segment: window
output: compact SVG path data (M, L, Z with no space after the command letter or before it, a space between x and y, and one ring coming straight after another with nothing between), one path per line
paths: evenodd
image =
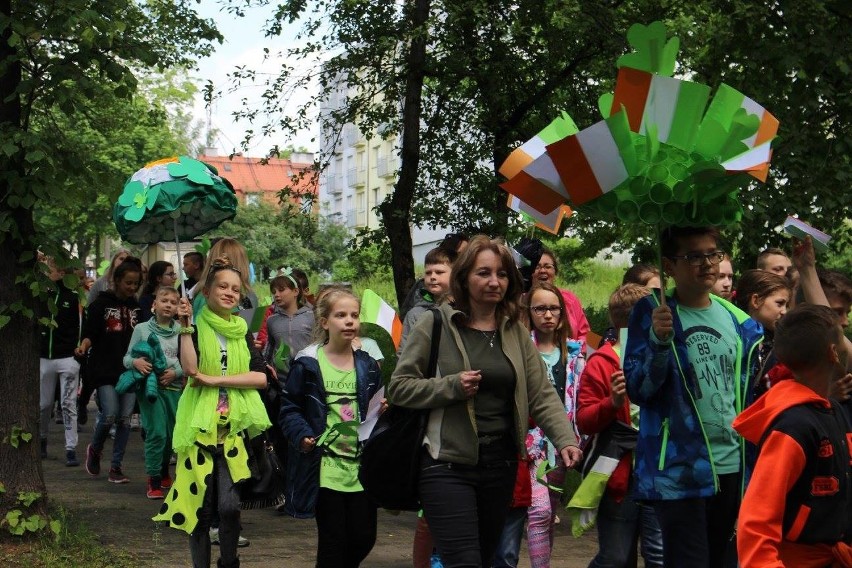
M224 171L230 172L231 170L232 172L232 164L228 163L224 163L223 166Z
M260 204L261 197L259 193L247 193L245 196L245 204L248 206L256 206Z

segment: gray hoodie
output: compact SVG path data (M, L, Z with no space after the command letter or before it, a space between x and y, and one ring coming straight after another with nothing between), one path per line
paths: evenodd
M264 357L268 362L272 362L275 354L281 344L286 344L289 348L289 355L286 368L276 367L279 374L279 379L284 380L284 375L289 369L289 363L298 353L312 342L312 336L315 318L312 308L304 306L291 316L287 315L281 307L275 305L272 312L266 321L268 333L268 340L264 353Z

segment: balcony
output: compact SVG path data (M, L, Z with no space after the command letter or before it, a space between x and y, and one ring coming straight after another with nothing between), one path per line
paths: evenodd
M347 185L353 187L360 187L365 185L366 179L366 172L362 170L358 170L355 168L351 168L347 170Z
M350 209L346 211L345 223L348 228L356 228L356 213L354 209Z
M354 147L363 146L366 142L359 129L355 124L350 123L344 125L343 132L343 142L346 147Z
M379 158L377 165L377 175L381 177L397 177L399 166L398 156L392 155L391 156Z
M343 189L343 181L342 176L331 176L329 179L329 192L332 194L341 194Z

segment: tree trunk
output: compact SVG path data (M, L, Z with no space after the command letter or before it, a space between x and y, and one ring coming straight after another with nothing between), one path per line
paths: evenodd
M27 508L17 501L19 492L46 494L39 454L39 358L37 301L29 289L30 278L16 282L19 277L34 274L34 253L29 259L23 252L34 250L31 239L34 233L32 209L9 205L9 194L23 191L24 167L24 150L20 148L13 156L0 155L0 169L4 174L0 179L0 220L10 219L10 230L0 233L0 289L0 307L2 315L11 317L0 329L0 413L0 480L6 490L0 493L0 519L10 510L20 509L26 516L46 513L46 498L39 499ZM22 70L14 48L9 46L10 28L7 24L0 34L0 56L3 72L0 76L0 133L9 138L21 128L21 103L16 91L22 80ZM7 23L12 16L11 0L0 0L0 15ZM2 527L0 534L8 534L7 527ZM25 442L28 433L33 437Z
M410 221L419 168L420 154L420 125L422 113L422 90L425 76L426 48L428 33L427 25L431 0L407 0L405 7L412 37L407 58L406 77L402 124L401 166L399 177L392 196L380 205L379 209L390 243L394 283L399 306L414 283L414 267Z

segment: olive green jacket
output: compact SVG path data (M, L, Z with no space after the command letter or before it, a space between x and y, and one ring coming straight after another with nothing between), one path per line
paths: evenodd
M474 400L465 398L459 374L471 368L456 322L465 316L445 303L438 308L442 315L442 332L435 378L424 377L428 364L434 316L431 311L423 314L409 335L394 372L387 387L388 403L410 408L431 409L424 443L432 458L455 463L474 465L478 460L478 438L476 428ZM520 323L511 324L505 318L500 327L502 349L515 372L514 423L517 449L525 454L525 439L531 416L558 449L578 444L564 408L557 393L547 379L545 365L528 332Z

